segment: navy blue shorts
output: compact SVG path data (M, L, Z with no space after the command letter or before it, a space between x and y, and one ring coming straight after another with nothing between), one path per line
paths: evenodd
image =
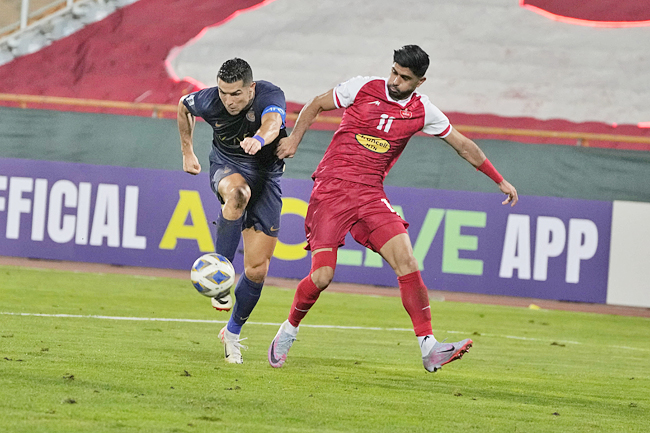
M281 160L278 166L280 170L272 172L258 170L255 160L251 160L250 164L239 161L235 161L214 150L210 155L210 176L211 188L219 200L223 205L224 201L218 192L218 184L224 178L234 173L238 173L242 175L251 189L251 197L244 213L243 229L252 227L256 230L261 231L272 237L277 237L280 229L280 219L282 204L281 178L284 165Z

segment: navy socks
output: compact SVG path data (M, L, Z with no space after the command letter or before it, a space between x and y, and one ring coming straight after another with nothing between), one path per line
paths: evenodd
M242 326L246 323L250 314L253 310L261 295L263 283L256 283L249 280L243 272L234 290L235 298L235 302L231 316L227 325L227 330L234 334L240 334Z
M249 280L243 272L234 290L235 302L231 316L226 329L233 334L240 334L241 329L260 298L263 285L263 283L255 283ZM236 220L227 220L221 214L217 223L217 232L215 246L216 252L224 256L232 262L234 258L241 236L244 215Z
M215 251L229 259L232 263L240 240L243 220L243 216L236 220L228 220L223 217L223 215L220 215L217 224L217 230L215 246Z

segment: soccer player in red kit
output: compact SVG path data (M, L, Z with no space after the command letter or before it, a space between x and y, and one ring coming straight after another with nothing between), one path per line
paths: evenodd
M336 265L337 249L343 245L346 234L350 232L356 241L381 255L396 272L403 305L410 317L421 349L424 368L433 373L444 365L461 357L472 345L470 338L454 343L440 343L433 336L428 291L422 279L407 231L408 224L392 209L383 189L383 181L413 135L420 131L443 139L464 159L491 178L507 196L503 203L514 206L518 199L516 189L499 174L476 144L453 128L446 116L424 96L415 91L425 80L424 75L429 65L429 56L417 45L407 45L394 52L393 63L389 78L365 77L353 78L316 97L304 106L290 136L281 140L276 153L279 158L289 158L294 155L303 136L320 112L345 107L342 120L324 156L313 175L314 183L305 223L307 246L312 252L311 272L298 285L288 319L282 324L268 351L269 364L277 368L284 364L289 350L296 338L299 324L321 293L332 281Z

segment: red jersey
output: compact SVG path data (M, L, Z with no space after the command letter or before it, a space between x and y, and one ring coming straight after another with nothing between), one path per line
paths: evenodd
M385 177L401 154L409 140L418 131L444 138L451 132L451 126L447 117L423 95L413 92L407 100L395 101L388 94L386 78L372 77L356 77L337 86L334 90L334 101L337 107L346 107L340 124L323 158L313 174L312 178L336 178L369 185L382 186Z

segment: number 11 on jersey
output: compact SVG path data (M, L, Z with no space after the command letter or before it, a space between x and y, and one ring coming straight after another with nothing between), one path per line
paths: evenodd
M390 117L386 114L382 114L377 129L380 130L384 129L384 132L389 132L389 130L391 126L394 119L394 117ZM384 126L385 123L385 128Z

